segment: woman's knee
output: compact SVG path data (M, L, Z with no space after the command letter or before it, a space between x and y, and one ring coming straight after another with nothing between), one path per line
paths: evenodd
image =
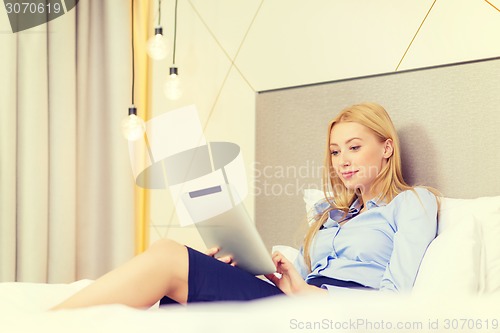
M165 273L164 278L170 283L168 287L177 290L178 286L187 283L189 259L187 247L170 239L160 239L152 244L146 252L148 256L149 260L153 264L155 268L160 270L160 274Z
M173 252L181 250L184 246L170 239L164 238L156 241L149 247L147 251L150 252L162 254L164 254L162 255L174 253Z
M180 264L188 260L187 249L184 245L169 239L164 238L154 242L145 253L154 260L165 263L168 265L175 264Z

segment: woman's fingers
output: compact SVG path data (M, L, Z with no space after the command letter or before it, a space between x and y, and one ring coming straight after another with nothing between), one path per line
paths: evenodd
M214 248L211 248L205 251L205 254L209 256L214 257L217 252L218 254L219 250L217 247L212 247Z
M278 273L281 273L282 268L288 269L290 263L281 253L277 251L272 254L272 259L277 269Z
M283 254L281 252L277 251L272 254L272 258L278 260L278 259L284 261L284 262L288 262L288 261L284 255L283 257Z
M218 260L223 262L227 264L230 264L232 266L236 266L236 263L231 256L223 256L225 257L221 257L217 258Z
M217 258L219 260L225 263L230 264L232 263L232 257L230 256L226 256Z
M231 256L225 256L216 258L217 259L225 263L230 264L233 266L237 265L236 264ZM219 252L219 248L215 247L214 247L205 251L205 254L211 257L213 257L215 258L215 255Z
M273 273L274 274L268 274L264 275L267 279L276 285L278 285L280 279Z

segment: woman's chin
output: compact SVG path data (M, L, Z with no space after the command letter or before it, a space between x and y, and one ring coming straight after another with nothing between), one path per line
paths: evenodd
M360 184L356 184L347 182L344 182L344 186L350 191L353 191L359 194L363 192L364 186Z
M344 186L349 190L353 190L354 192L358 186L352 182L348 181L343 181Z

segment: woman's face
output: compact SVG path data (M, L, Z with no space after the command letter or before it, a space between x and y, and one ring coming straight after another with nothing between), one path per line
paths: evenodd
M368 192L376 177L387 162L387 158L390 157L393 151L391 138L382 143L378 138L370 129L365 126L355 122L341 122L335 124L332 128L330 135L330 148L331 160L334 170L343 183L347 188L352 190L359 189L363 196L372 194Z

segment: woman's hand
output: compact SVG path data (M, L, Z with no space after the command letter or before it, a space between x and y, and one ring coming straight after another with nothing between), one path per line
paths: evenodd
M236 263L234 261L233 263L233 258L230 256L225 256L216 258L215 255L219 252L219 248L215 247L214 247L205 251L205 254L211 257L218 259L218 260L236 267Z
M274 283L283 292L288 295L307 292L325 292L326 290L313 286L307 284L303 279L291 262L287 259L279 252L275 252L272 256L273 261L276 267L276 272L282 276L280 278L274 274L265 275L267 279Z

